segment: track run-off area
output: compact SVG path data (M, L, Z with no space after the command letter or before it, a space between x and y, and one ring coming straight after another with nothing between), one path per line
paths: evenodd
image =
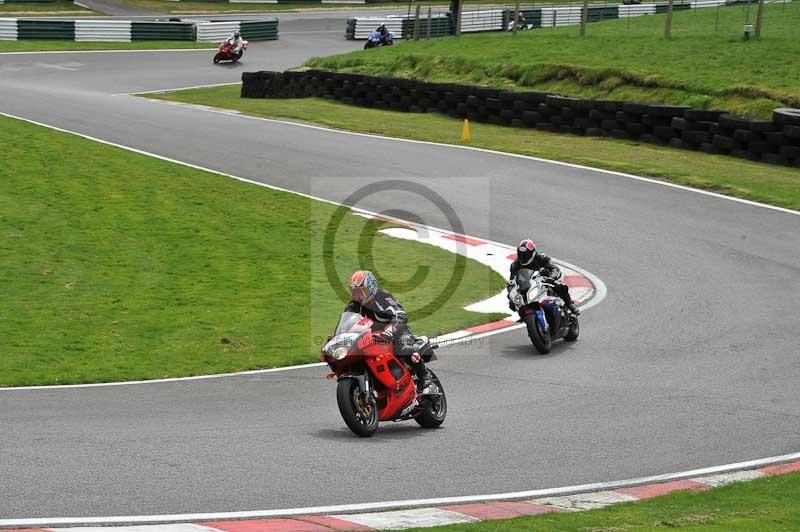
M341 37L343 14L281 19L280 41L252 44L241 65L212 66L210 50L164 52L0 54L0 112L211 170L334 201L344 201L353 190L388 177L421 183L443 196L463 220L465 235L512 245L522 237L534 237L545 252L595 274L607 285L606 299L581 315L581 339L574 344L556 343L550 356L535 355L523 330L513 330L442 350L434 367L448 391L449 414L441 430L423 431L413 423L385 424L371 440L354 438L338 415L334 387L320 366L218 378L108 386L0 391L0 519L157 515L255 511L516 492L673 473L797 452L800 435L800 342L794 332L800 328L800 214L621 174L486 151L355 134L147 100L131 93L238 81L243 71L284 69L311 57L359 48ZM358 206L378 213L401 206L438 228L449 224L436 206L399 193L370 195Z

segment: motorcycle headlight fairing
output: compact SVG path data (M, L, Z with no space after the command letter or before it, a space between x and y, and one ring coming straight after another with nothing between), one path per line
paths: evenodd
M331 352L331 357L337 360L340 360L346 357L348 352L348 348L342 345L335 347Z
M344 333L338 335L329 341L324 350L327 355L336 360L341 360L345 358L349 352L350 348L354 345L359 334L355 333Z

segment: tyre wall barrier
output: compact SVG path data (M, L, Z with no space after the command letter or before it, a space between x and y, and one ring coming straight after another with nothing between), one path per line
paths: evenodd
M108 42L127 42L141 40L178 40L185 41L218 42L231 35L235 30L239 30L244 38L253 41L274 40L278 38L278 20L274 18L251 21L205 22L150 22L82 19L74 20L24 19L2 18L0 22L0 40L43 39Z
M100 20L75 20L75 41L82 41L131 42L131 21Z
M136 41L143 40L180 40L191 41L195 40L195 24L190 22L142 22L134 21L131 26L131 39Z
M226 3L257 4L291 4L300 2L305 3L334 4L363 4L367 3L366 0L169 0L175 2L188 1L193 2L216 3ZM394 1L392 0L380 0L383 1Z
M205 22L197 23L196 28L196 40L200 42L213 42L218 43L229 36L235 31L240 31L240 21L227 21L225 22Z
M33 19L31 20L17 20L17 27L18 39L51 39L74 40L75 34L75 25L74 21L59 21L55 20Z
M278 20L274 18L261 20L251 21L200 22L196 24L196 40L200 42L219 42L228 37L235 31L240 31L243 39L251 41L257 41L274 40L278 38Z
M581 24L582 6L578 3L558 7L522 8L527 23L531 28L552 27ZM469 10L462 11L461 29L462 33L497 31L507 31L515 10L506 8ZM668 4L664 1L629 5L622 4L616 5L599 4L588 6L587 21L593 22L661 13L666 13ZM345 35L347 39L363 40L377 27L384 24L397 34L391 25L400 26L398 20L407 21L413 31L414 17L389 15L382 17L357 17L348 19ZM680 10L730 5L741 0L674 0L673 9ZM432 36L453 35L452 26L447 33ZM443 17L451 17L450 13L436 15ZM767 0L768 3L783 0Z
M242 21L240 31L243 38L252 41L257 41L274 40L278 39L278 19L274 18L255 21Z
M183 1L217 3L238 3L261 4L289 4L301 2L306 3L335 4L341 4L345 5L352 4L380 3L385 4L391 4L396 3L402 5L405 0L169 0L179 2ZM42 0L31 0L34 1L44 1ZM48 1L55 1L53 0L45 0Z
M389 15L384 17L356 17L347 19L346 24L345 37L350 40L366 40L371 32L381 25L385 25L389 31L395 34L397 38L404 38L403 31L403 21L409 17L406 16ZM451 34L448 29L448 35Z
M0 19L0 40L17 40L17 23L16 19Z
M359 106L407 112L436 112L460 119L523 128L532 128L559 133L619 138L731 156L774 164L800 166L800 109L776 109L772 120L760 120L732 115L723 110L697 110L685 106L663 105L620 101L583 99L542 92L518 92L470 85L434 83L398 78L311 70L294 72L250 72L242 74L242 98L286 98L321 97Z

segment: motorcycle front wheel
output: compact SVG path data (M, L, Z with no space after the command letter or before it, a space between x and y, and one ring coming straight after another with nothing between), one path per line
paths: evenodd
M534 312L525 316L524 319L530 340L536 349L540 354L547 354L551 351L552 343L550 333L551 332L543 330L536 318Z
M337 402L342 417L348 427L354 433L360 437L368 437L373 435L377 430L379 422L377 408L374 402L368 403L363 400L362 393L357 380L350 378L346 378L338 381L337 388Z
M219 52L214 56L213 60L213 64L218 64L223 58L223 54L220 52Z
M432 385L438 388L439 395L435 395L425 396L425 402L419 415L413 419L423 428L435 428L439 426L444 422L447 412L447 403L444 389L440 381L433 371L428 370L431 378Z
M578 339L580 331L580 327L579 322L577 317L573 317L573 321L568 330L566 335L564 336L564 340L568 342L572 342Z

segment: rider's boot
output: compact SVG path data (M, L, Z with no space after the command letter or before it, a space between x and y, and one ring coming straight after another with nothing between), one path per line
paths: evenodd
M429 393L432 383L429 373L426 372L425 376L418 380L418 394L423 395Z
M415 367L415 371L417 376L417 390L420 395L430 392L431 381L430 374L426 369L421 357L417 351L411 355L411 360Z

